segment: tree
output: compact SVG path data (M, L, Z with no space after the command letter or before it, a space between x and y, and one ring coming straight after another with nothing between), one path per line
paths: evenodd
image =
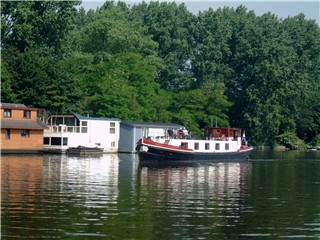
M151 34L154 41L158 43L159 47L159 55L162 59L164 64L158 69L157 80L165 90L189 89L192 83L193 79L191 70L192 66L192 62L191 62L194 45L195 44L192 33L195 23L195 16L189 12L184 4L177 5L176 3L158 2L150 2L149 4L143 3L133 6L131 12L131 19L140 19L147 28L149 34Z
M76 11L75 6L80 2L62 2L48 1L44 2L34 1L28 2L5 2L1 3L1 50L3 69L5 69L5 84L2 90L1 101L18 101L29 106L44 108L48 110L63 110L63 106L67 103L67 92L60 89L73 83L67 79L68 75L62 75L60 61L63 54L61 47L66 35L73 25L73 15ZM69 87L69 92L74 90Z
M213 119L221 126L229 126L228 118L227 113L229 108L231 104L226 98L224 94L225 87L223 83L209 83L202 89L198 89L186 91L182 91L174 95L172 103L169 108L173 115L172 121L181 124L185 126L190 130L197 136L203 136L202 128L203 129L211 124Z
M194 58L192 62L193 68L192 68L194 77L193 88L201 88L209 82L224 81L230 78L232 71L226 62L231 53L228 40L231 38L232 30L232 26L229 21L228 17L230 10L227 8L215 10L210 9L199 14L196 29L194 33L197 45L194 50Z
M62 41L72 26L72 19L76 12L75 6L81 3L80 2L74 1L24 1L14 1L10 2L6 1L1 3L1 47L6 48L13 47L19 50L19 52L24 52L35 47L53 48L54 52L59 52Z
M319 93L320 89L320 39L320 29L314 20L306 20L303 14L296 15L298 16L286 18L283 22L283 28L288 32L289 40L289 44L292 45L296 56L292 70L292 74L294 83L294 92L290 94L293 104L295 105L290 108L294 110L295 114L294 120L297 128L296 132L299 137L307 141L311 141L320 131L320 117L319 113L320 105L320 97Z
M92 114L99 116L117 117L126 120L154 121L163 120L166 118L166 113L162 108L166 109L168 106L163 105L166 101L160 88L159 84L154 82L154 77L156 73L156 68L148 63L140 54L130 53L115 54L111 62L102 63L96 71L101 73L100 78L104 80L99 83L99 90L91 97L89 97L89 109L92 109Z

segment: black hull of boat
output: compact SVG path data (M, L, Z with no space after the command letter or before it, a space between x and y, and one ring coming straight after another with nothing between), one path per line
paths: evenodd
M138 153L140 161L200 161L229 161L248 160L249 156L253 148L249 149L236 152L212 153L187 152L181 152L155 148L148 146L148 151L139 151Z

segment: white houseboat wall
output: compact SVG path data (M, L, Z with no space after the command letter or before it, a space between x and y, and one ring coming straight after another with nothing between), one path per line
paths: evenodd
M69 148L75 148L80 146L89 147L94 147L103 148L103 152L118 152L118 148L120 135L120 124L121 120L116 118L99 118L87 117L74 113L70 115L52 115L45 121L49 127L44 133L44 147L45 151L60 152L65 152Z

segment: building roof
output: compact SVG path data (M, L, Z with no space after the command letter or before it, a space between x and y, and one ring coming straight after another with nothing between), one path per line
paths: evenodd
M121 124L127 125L133 127L141 127L158 128L183 128L183 126L178 124L172 123L160 123L142 122L128 121L126 122L121 122Z
M86 117L76 113L73 113L74 116L79 120L93 120L108 121L119 121L120 123L121 119L115 118L107 118L91 117Z
M40 120L35 121L27 120L5 120L1 119L1 128L16 129L37 129L39 130L48 129L48 126Z
M5 103L1 102L0 104L0 108L3 108L1 109L6 108L15 109L22 110L20 109L29 110L37 110L37 108L31 108L27 107L23 104L17 103Z

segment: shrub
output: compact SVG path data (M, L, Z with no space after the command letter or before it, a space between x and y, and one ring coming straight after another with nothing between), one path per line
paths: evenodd
M311 142L311 146L320 146L320 134L318 134Z
M303 140L299 139L294 133L290 132L286 132L278 136L277 137L277 142L282 145L283 145L288 148L292 150L299 150L307 148Z

